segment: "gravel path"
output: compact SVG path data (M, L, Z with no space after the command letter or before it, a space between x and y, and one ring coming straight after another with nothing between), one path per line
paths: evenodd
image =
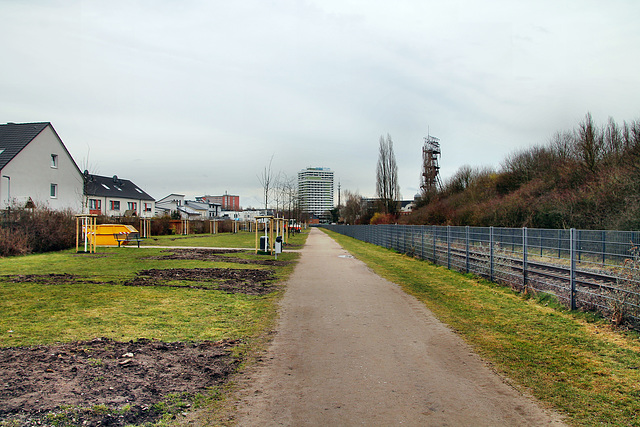
M313 229L309 237L300 261L291 277L281 305L280 318L276 335L263 362L247 374L246 385L237 408L236 422L242 426L416 425L427 426L522 426L563 425L559 416L543 409L531 399L522 395L495 373L454 333L439 321L416 299L406 294L396 285L377 276L361 262L353 258L332 239L319 230Z

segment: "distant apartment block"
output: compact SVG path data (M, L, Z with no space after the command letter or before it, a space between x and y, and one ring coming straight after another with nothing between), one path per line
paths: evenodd
M196 196L196 200L221 205L221 209L225 211L237 211L241 210L239 200L239 196L235 195L230 195L226 193L221 196L212 196L208 195L197 197Z
M301 210L318 218L328 220L327 212L334 208L334 172L327 168L317 167L315 168L309 168L302 170L298 173L298 190Z

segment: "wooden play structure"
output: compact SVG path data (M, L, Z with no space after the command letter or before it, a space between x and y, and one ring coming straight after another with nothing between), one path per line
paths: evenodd
M132 242L139 244L146 236L140 234L136 228L130 225L120 224L97 224L97 215L93 214L80 214L75 216L76 220L76 253L96 253L96 246L122 246ZM148 219L141 223L141 228L148 237L151 224Z
M255 253L265 253L274 254L275 244L274 233L276 238L279 237L282 239L284 244L288 244L288 227L289 221L284 218L279 218L271 216L255 216ZM264 235L260 238L259 237L260 231L264 231Z
M273 251L273 245L274 241L273 236L274 226L273 228L274 220L274 216L256 216L255 219L256 226L255 241L255 253L267 253L271 254ZM259 238L260 225L263 224L264 236L261 238Z
M93 214L81 214L75 215L76 221L76 253L95 253L96 243L96 227L97 215ZM80 250L81 242L83 246L83 250Z
M140 237L145 238L147 238L151 236L151 218L140 218Z

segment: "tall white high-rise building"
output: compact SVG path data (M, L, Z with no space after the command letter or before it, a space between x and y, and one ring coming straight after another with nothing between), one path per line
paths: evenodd
M315 168L307 168L298 172L298 190L301 210L322 219L329 220L328 211L334 208L334 172L327 168L317 167Z

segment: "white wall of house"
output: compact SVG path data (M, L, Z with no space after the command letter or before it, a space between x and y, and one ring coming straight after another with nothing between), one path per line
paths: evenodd
M159 208L155 214L158 216L162 216L166 214L167 210L170 212L177 211L178 206L184 205L184 195L174 194L169 195L156 201L155 205Z
M150 200L138 200L123 198L89 196L87 199L87 211L98 209L106 216L123 216L126 210L134 210L139 217L153 217L155 214L155 202Z
M273 214L265 210L246 210L244 211L221 211L220 214L221 217L228 216L231 220L246 221L255 221L255 216L263 216Z
M80 213L82 209L83 193L83 176L57 136L49 125L37 136L1 170L0 187L0 208L6 208L10 191L10 198L22 206L30 198L38 204L48 205L51 209L70 209L74 212Z

